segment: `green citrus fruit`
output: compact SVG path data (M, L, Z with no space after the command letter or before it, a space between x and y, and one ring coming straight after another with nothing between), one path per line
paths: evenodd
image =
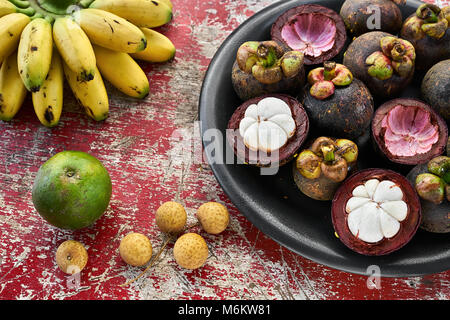
M112 186L110 177L107 171L99 160L92 156L84 152L76 151L64 151L55 155L49 159L42 165L37 174L32 189L32 197L33 203L37 211L48 223L59 228L75 230L79 229L92 225L107 209L112 193Z

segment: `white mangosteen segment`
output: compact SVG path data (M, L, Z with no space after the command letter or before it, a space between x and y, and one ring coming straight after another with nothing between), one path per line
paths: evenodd
M379 180L375 179L371 179L367 181L366 181L364 185L368 194L371 199L379 183Z
M293 137L296 131L296 123L292 116L291 110L288 104L282 100L277 98L269 97L249 106L239 124L239 131L244 140L244 144L251 150L256 151L262 151L267 153L275 151L284 146L291 137Z
M359 185L353 190L352 195L355 197L366 198L370 198L369 194L368 194L365 186L363 185Z
M388 180L383 180L383 181L379 183L374 193L372 198L374 202L381 203L391 201L402 200L403 198L403 193L401 189L393 182Z
M296 125L291 115L283 114L277 114L279 115L275 115L267 120L276 124L282 129L285 131L286 135L290 138L295 134L296 129Z
M337 31L335 22L329 17L322 14L304 13L296 16L291 22L284 25L281 31L281 36L286 43L294 50L300 51L310 56L317 57L334 47L335 40Z
M258 150L268 153L279 149L285 144L288 139L286 132L280 127L276 124L270 121L264 121L259 123L258 134Z
M439 130L438 126L431 123L431 118L429 112L418 107L397 105L386 114L382 121L382 126L385 130L384 139L385 145L391 154L399 156L412 156L419 154L427 153L439 139Z
M408 212L408 206L403 200L403 192L399 186L390 180L384 180L370 179L363 184L356 186L352 192L352 197L347 201L345 209L348 214L347 219L347 225L352 234L359 239L368 243L375 243L385 238L391 238L399 232L401 227L401 222L405 220Z
M259 146L258 131L259 124L255 121L253 124L248 127L245 131L243 136L244 140L244 144L251 150L257 151Z
M400 229L400 225L399 221L394 218L383 210L383 209L379 208L378 212L379 214L380 227L385 238L390 238L396 235Z
M399 200L400 201L393 201L385 202L381 204L380 205L381 208L390 215L399 221L403 221L406 217L407 216L408 208L407 204L403 201Z
M247 118L251 118L255 120L255 122L258 118L258 106L255 104L251 104L246 110L244 114L244 117Z
M381 230L379 218L379 209L376 203L370 202L350 213L347 218L347 222L350 230L354 236L363 241L369 243L375 243L382 240L384 236Z
M349 199L346 205L346 212L349 213L353 211L371 201L372 200L368 198L358 197L353 197Z

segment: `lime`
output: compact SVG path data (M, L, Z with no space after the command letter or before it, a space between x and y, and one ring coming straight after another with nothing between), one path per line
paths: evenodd
M42 165L37 174L32 189L32 197L33 203L38 213L49 223L57 228L75 230L90 226L105 212L109 204L112 192L112 186L110 177L107 171L100 161L91 155L80 151L64 151L55 155L49 159Z

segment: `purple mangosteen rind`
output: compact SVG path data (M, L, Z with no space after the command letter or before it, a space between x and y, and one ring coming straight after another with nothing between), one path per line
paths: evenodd
M421 93L424 100L443 117L446 121L450 121L450 58L439 62L430 68L423 78L421 86Z
M331 9L320 5L312 4L305 4L288 10L278 17L271 29L271 38L282 46L288 50L293 50L283 38L281 34L282 33L282 29L286 24L291 23L296 16L303 14L313 14L324 15L333 20L336 27L336 33L333 47L320 55L321 56L314 57L305 54L304 59L304 65L314 65L323 63L325 61L330 60L337 56L342 50L347 40L347 34L345 25L343 20L339 14Z
M342 6L340 12L340 14L343 19L348 31L354 36L358 36L370 31L374 31L374 29L369 29L368 24L369 19L374 15L375 11L370 8L376 8L380 10L379 15L381 19L380 23L381 23L379 31L382 31L396 35L402 26L403 19L401 11L397 4L390 0L346 0Z
M434 203L423 199L419 197L421 205L422 218L421 221L420 228L426 231L434 233L450 233L450 220L449 216L450 210L450 202L446 200L439 204ZM428 168L427 163L423 164L420 164L412 168L412 169L406 176L410 183L414 186L417 176L423 173L428 173Z
M398 250L406 245L412 239L419 227L422 215L420 201L418 196L412 184L402 175L392 170L373 168L369 168L357 172L346 179L336 192L332 201L332 207L331 211L333 227L338 237L345 246L354 251L360 254L370 256L377 256L386 255ZM385 238L378 242L374 243L368 243L354 236L349 229L347 221L346 203L353 196L352 193L357 186L363 184L370 179L389 180L399 186L403 193L403 200L408 204L408 210L406 218L401 222L401 226L399 232L391 238Z
M348 86L336 86L333 95L323 100L317 99L310 94L311 85L307 84L302 91L299 99L307 112L311 123L321 134L345 138L355 140L366 133L369 130L375 106L373 98L369 90L363 82L353 77L353 81Z
M446 122L443 119L437 112L428 105L420 100L407 98L398 98L386 102L376 109L372 121L371 127L372 137L376 151L389 161L402 165L414 166L420 164L426 163L433 158L443 153L446 148L448 137L448 130ZM432 125L437 125L439 132L439 138L437 142L433 144L431 150L425 153L419 153L412 156L400 156L392 154L385 145L384 140L384 135L386 130L382 127L382 122L385 117L397 105L420 108L430 114L430 121Z
M302 105L298 100L291 96L286 94L267 94L249 100L245 102L236 109L228 123L226 136L228 143L233 149L237 157L245 163L257 167L282 166L292 160L307 138L310 128L308 116ZM245 112L250 105L255 104L264 99L271 97L283 100L290 108L296 127L295 134L289 139L285 145L278 150L278 161L274 162L270 155L267 155L263 152L252 151L245 145L239 131L240 121L244 118Z
M414 68L407 77L402 77L395 73L393 73L389 79L383 80L370 76L368 72L368 67L366 63L367 58L376 52L382 51L380 43L382 38L389 37L394 37L393 35L385 32L377 31L373 31L364 34L356 38L349 46L344 54L343 64L349 68L355 78L357 78L364 82L374 97L381 99L387 98L399 93L407 87L412 82L414 75Z

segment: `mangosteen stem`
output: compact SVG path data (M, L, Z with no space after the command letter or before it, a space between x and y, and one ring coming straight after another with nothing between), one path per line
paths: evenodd
M418 8L416 13L419 18L423 19L428 23L434 23L438 21L438 15L440 12L440 8L437 6L430 4L423 4Z
M260 65L267 68L272 66L276 63L277 59L277 57L276 53L274 49L263 44L260 44L257 49L257 53L259 60Z
M324 63L324 80L329 81L330 81L335 78L336 74L335 69L336 71L336 63L332 61L327 61L325 62Z
M325 162L331 162L335 161L335 159L334 148L331 146L323 146L321 149L324 159Z

